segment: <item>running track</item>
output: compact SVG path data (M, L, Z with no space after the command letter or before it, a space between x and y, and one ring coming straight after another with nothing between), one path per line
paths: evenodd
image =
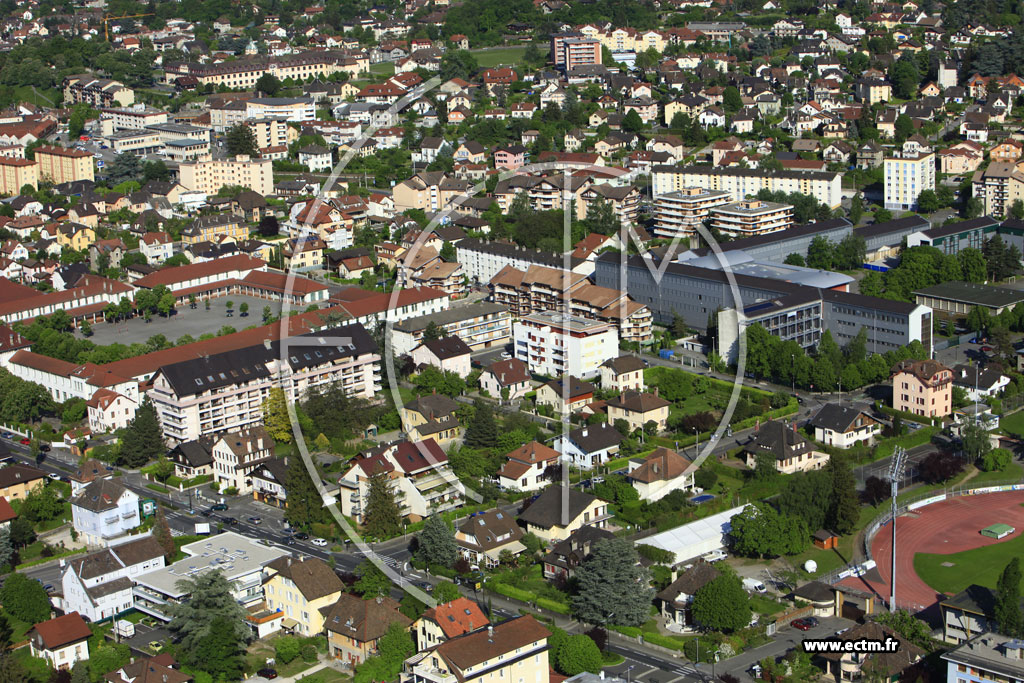
M909 608L916 604L915 612L927 609L945 597L931 588L916 575L912 564L916 553L950 554L1006 541L1024 533L1024 491L1012 491L953 498L917 509L898 518L896 522L897 543L900 549L896 559L897 569L896 601L898 605ZM879 529L870 548L882 580L872 580L876 573L871 571L870 576L845 578L839 584L877 593L887 604L890 593L892 546L892 527L887 525ZM1006 523L1015 528L1015 532L999 540L982 536L979 530L998 522Z

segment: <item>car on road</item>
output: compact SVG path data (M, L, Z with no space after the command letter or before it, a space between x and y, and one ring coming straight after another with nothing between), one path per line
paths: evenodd
M201 510L199 514L204 517L210 517L212 513L211 512L210 510Z
M248 522L254 525L257 525L261 524L261 518L257 516L252 516L248 518L247 519Z
M51 480L59 481L61 478L59 474L55 473L49 473L48 476Z
M278 677L277 671L271 668L267 667L259 670L256 672L258 676L268 679L268 680L275 679Z
M211 506L211 510L216 511L224 511L228 510L228 505L223 503L217 503Z
M808 631L817 626L819 621L814 617L797 618L789 623L790 625L795 628L802 631Z
M720 549L716 549L702 556L702 559L707 562L711 563L723 560L727 558L727 553Z
M5 439L12 439L14 438L14 434L10 432L4 432L0 433L0 436Z
M39 446L39 450L42 452L50 452L51 448L50 444L46 443L40 443Z
M433 585L426 581L422 581L414 584L419 588L428 593L431 593L433 590Z
M319 538L313 538L309 541L314 545L320 547L325 547L329 544L325 539Z
M308 534L304 532L299 532L294 534L294 539L304 541L309 539L310 538L309 534Z
M237 519L233 517L226 517L224 520L225 523L233 526L238 524L239 523Z
M44 590L48 593L54 589L54 586L51 584L46 584L43 586Z
M993 351L993 347L986 345L980 347L980 351L984 353L990 353Z
M30 445L31 443L31 439L27 437L23 437L25 438L20 439L19 443L23 445Z

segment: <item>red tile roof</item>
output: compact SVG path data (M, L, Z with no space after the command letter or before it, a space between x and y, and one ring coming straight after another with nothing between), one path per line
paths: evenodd
M48 650L54 650L73 643L88 639L93 635L91 630L77 611L36 624L32 629L41 637L43 646Z
M8 522L17 517L17 513L13 509L4 497L0 495L0 524Z
M204 277L210 277L236 270L255 270L263 267L267 264L262 260L247 255L241 254L199 263L164 268L138 279L134 284L140 288L152 288L162 284L168 286L187 281Z
M489 625L489 620L477 604L465 597L460 597L450 602L441 604L424 612L423 617L435 621L448 639Z

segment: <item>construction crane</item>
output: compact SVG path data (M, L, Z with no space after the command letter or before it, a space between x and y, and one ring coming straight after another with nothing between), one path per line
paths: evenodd
M154 15L154 13L139 13L141 14L136 14L117 16L107 16L103 17L105 38L106 42L109 42L109 22L112 20L116 20L128 18L134 18Z

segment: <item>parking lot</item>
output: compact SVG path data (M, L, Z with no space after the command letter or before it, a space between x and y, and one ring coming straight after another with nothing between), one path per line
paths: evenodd
M99 323L92 326L93 334L90 341L103 345L115 343L143 343L155 335L162 334L173 343L186 334L196 338L205 333L217 334L222 327L229 326L239 330L252 326L262 325L263 308L269 306L273 315L280 314L281 302L246 296L230 296L211 300L208 312L201 300L193 310L187 304L180 306L174 314L166 318L159 315L154 315L148 324L141 316L113 324ZM238 309L243 302L249 305L248 315L243 317ZM234 303L233 315L228 318L226 306L228 299Z

